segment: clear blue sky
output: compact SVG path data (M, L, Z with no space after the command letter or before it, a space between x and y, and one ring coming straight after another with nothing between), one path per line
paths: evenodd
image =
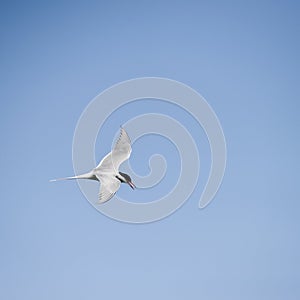
M300 298L299 275L299 208L299 19L299 1L142 1L14 1L1 4L0 14L1 50L0 72L1 92L1 244L0 299L162 299L295 300ZM207 177L209 150L203 132L199 141L203 170L197 189L185 205L174 214L161 221L144 225L125 224L109 219L94 209L83 196L75 182L49 183L49 179L72 174L72 143L74 128L81 113L90 100L103 90L120 81L143 76L167 77L188 84L204 96L214 109L222 124L227 141L228 153L227 169L222 186L213 202L204 210L197 209L199 197ZM109 151L112 135L126 119L146 111L167 112L168 108L149 102L121 113L117 112L105 125L97 143L99 159ZM132 165L139 173L147 172L147 159L144 166L137 163L146 143L137 143L132 156ZM201 130L181 112L173 111L174 115L195 133ZM138 201L140 194L122 187L120 193ZM161 192L172 182L176 164L171 167ZM172 151L170 142L161 140L162 152Z

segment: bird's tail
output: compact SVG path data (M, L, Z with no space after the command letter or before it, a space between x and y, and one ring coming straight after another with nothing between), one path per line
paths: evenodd
M51 182L59 181L66 180L77 179L77 176L73 176L73 177L58 178L56 179L48 180Z
M60 181L65 180L83 179L92 179L92 177L93 177L91 173L87 173L83 174L75 176L62 178L54 179L50 180L50 182Z

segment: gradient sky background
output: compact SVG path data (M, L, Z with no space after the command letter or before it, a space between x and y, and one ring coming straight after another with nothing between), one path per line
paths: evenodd
M1 59L1 200L0 299L226 299L230 300L251 299L299 299L299 252L299 104L299 1L128 1L86 1L16 1L0 3ZM217 114L224 129L228 151L227 169L222 186L213 202L204 210L197 209L198 201L209 171L209 149L204 134L196 123L183 112L148 102L115 114L103 127L97 140L98 160L109 151L113 135L121 124L133 116L145 112L169 112L190 129L192 135L202 132L197 143L203 164L199 184L192 196L180 210L162 221L143 225L126 224L109 219L93 208L83 196L75 182L48 183L49 179L72 174L72 138L77 121L85 106L100 92L118 82L142 76L159 76L177 80L189 85L205 97ZM173 153L169 141L155 137L146 137L135 145L131 161L137 172L147 173L148 159L152 152ZM165 183L152 192L158 194L167 191L176 177L177 163L169 167ZM120 194L138 202L142 193L122 187ZM150 151L148 146L152 139L158 142L158 147ZM147 201L151 201L151 191L142 195Z

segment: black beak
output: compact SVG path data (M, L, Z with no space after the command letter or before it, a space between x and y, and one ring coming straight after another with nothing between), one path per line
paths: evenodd
M137 187L131 182L129 181L127 182L129 186L133 189Z

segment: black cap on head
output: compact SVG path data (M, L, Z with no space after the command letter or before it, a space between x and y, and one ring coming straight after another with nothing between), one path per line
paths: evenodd
M132 189L136 188L136 187L132 182L131 178L128 174L120 172L119 173L125 180L124 182L123 180L119 178L120 181L128 184Z
M126 180L126 182L131 182L132 181L130 176L129 175L125 173L119 172Z

